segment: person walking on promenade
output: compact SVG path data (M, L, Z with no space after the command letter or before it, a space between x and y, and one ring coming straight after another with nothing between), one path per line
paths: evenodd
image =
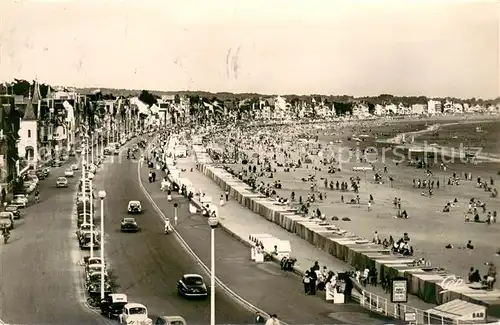
M304 292L306 295L309 294L310 290L310 282L309 271L306 271L302 281L304 286Z

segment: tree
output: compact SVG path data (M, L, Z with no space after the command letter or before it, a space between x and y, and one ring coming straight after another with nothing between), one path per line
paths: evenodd
M142 90L138 98L143 102L150 106L157 104L157 100L155 96L148 91L146 90Z
M12 85L12 88L15 95L21 95L27 97L29 96L31 87L31 83L28 81L20 79L14 79L14 81Z

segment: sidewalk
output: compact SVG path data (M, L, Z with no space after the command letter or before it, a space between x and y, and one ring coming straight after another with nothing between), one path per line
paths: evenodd
M325 266L330 270L337 272L341 271L353 270L353 268L347 264L334 258L326 252L319 250L295 235L286 231L286 230L243 207L236 202L230 199L224 207L220 207L219 199L223 192L215 183L196 169L194 156L183 159L178 159L178 164L179 168L188 170L183 176L191 181L194 187L198 190L203 192L208 196L212 197L212 204L215 204L218 208L220 224L226 231L239 240L249 246L253 246L253 244L249 239L250 234L268 234L280 239L290 241L292 249L291 255L297 259L295 266L298 273L302 273L313 265L315 261L318 261L321 267ZM426 303L414 296L409 295L408 300L408 305L414 308L425 310L432 308L434 305ZM390 294L385 292L381 287L376 287L368 285L365 289L371 293L389 300L390 302ZM238 214L230 213L224 213L229 210L235 211L237 208ZM188 171L193 168L192 172Z

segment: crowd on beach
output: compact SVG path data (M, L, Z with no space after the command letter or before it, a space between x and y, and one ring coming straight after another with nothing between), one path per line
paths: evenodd
M388 166L381 166L362 159L355 161L364 166L365 181L358 175L347 174L340 157L332 154L324 143L318 140L318 131L312 126L273 126L264 129L254 130L246 130L236 127L229 127L226 134L210 133L204 137L204 142L209 148L208 152L214 161L222 164L226 170L247 184L256 192L275 200L276 204L287 206L308 218L320 222L331 221L351 221L350 217L329 216L323 209L321 204L327 204L337 196L341 204L348 204L356 206L366 206L366 210L371 213L374 205L389 199L385 197L376 197L367 191L366 173L373 174L372 183L392 186L393 178ZM381 285L384 290L389 291L391 278L387 275L380 277L376 268L357 270L351 273L340 270L328 270L326 266L321 268L317 262L307 270L302 280L305 294L314 295L319 291L325 291L327 287L344 293L347 300L350 296L353 284L352 279L362 285ZM434 200L440 196L434 191L442 191L445 185L449 187L460 187L464 181L472 182L473 176L471 172L455 172L441 180L433 175L438 166L440 172L447 172L448 167L445 163L437 164L428 163L425 159L415 159L404 165L425 171L426 176L412 179L411 187L419 191L420 195ZM404 232L400 238L391 234L380 235L375 228L372 241L395 254L413 257L416 253L408 233ZM497 210L488 209L484 199L471 198L464 214L465 221L492 225L496 223ZM485 264L488 268L482 277L478 267L471 267L467 278L470 283L492 290L496 282L496 267L493 261L488 260ZM162 136L152 147L146 158L147 165L152 168L150 174L150 181L155 181L154 167L158 165L168 173L163 159L167 136ZM400 196L392 199L395 219L411 219L406 203ZM497 198L497 191L493 177L486 179L476 177L475 187L489 193L491 198ZM444 203L442 213L450 213L462 203L457 197ZM446 249L458 248L473 251L475 247L471 240L467 240L465 245L447 244ZM415 255L415 266L432 267L431 261ZM162 186L169 196L174 189L168 179L162 179ZM220 195L221 206L229 199L227 192ZM204 195L204 193L187 193L184 187L181 192L186 195ZM293 264L284 265L289 261L282 261L282 268L288 270Z
M340 203L366 207L366 211L372 211L376 201L380 202L387 201L386 197L375 198L366 188L366 173L373 175L372 184L393 186L393 174L387 166L361 158L353 161L363 167L365 182L359 175L346 174L345 165L333 147L338 143L318 141L320 131L314 126L303 126L299 127L287 125L249 130L238 128L228 128L229 132L223 135L213 134L206 141L210 144L212 158L217 162L222 163L225 169L246 183L255 191L312 219L321 222L332 220L351 221L350 216L329 216L322 206L332 203L337 191ZM444 187L460 187L463 181L472 182L472 172L448 172L449 164L436 162L428 157L417 157L405 164L396 165L390 168L413 168L424 171L426 177L414 178L410 184L422 196L435 200L442 196L435 193L444 193ZM465 220L490 225L496 224L496 210L486 209L486 199L471 198L470 208L465 214ZM395 241L392 234L386 234L387 238L375 241L396 253L406 256L415 256L415 249L406 235ZM400 197L395 197L393 201L395 211L393 217L400 219L411 219L411 204L403 203ZM487 181L478 176L476 187L488 192L491 198L498 197L492 176ZM449 201L444 202L442 212L449 213L455 208L464 203L455 198ZM416 264L430 266L430 261L416 256ZM442 174L450 173L444 178L434 176L436 170ZM458 245L451 243L446 246L451 248ZM473 249L472 242L466 249Z

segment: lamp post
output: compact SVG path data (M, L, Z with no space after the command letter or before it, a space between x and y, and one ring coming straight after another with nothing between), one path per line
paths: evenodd
M90 147L91 153L91 163L94 164L94 134L92 131L91 136L91 143Z
M106 196L106 191L102 190L100 190L98 194L98 195L100 199L100 225L101 229L100 244L100 254L102 266L101 269L101 302L104 298L105 292L104 284L105 285L104 281L105 275L104 251L104 199Z
M178 206L178 203L174 203L174 222L175 226L177 226L178 216L177 210Z
M90 193L90 229L91 233L90 242L90 257L93 258L94 256L94 221L93 200L92 193L93 189L93 185L92 181L94 177L94 173L89 173L88 177L89 181ZM85 196L85 191L84 194Z
M214 216L208 217L208 223L210 227L211 235L211 242L210 251L211 255L210 288L210 325L215 325L215 230L218 225L218 218Z
M83 223L86 223L86 203L85 199L86 189L86 164L85 157L82 157L82 169L81 184L83 196Z

